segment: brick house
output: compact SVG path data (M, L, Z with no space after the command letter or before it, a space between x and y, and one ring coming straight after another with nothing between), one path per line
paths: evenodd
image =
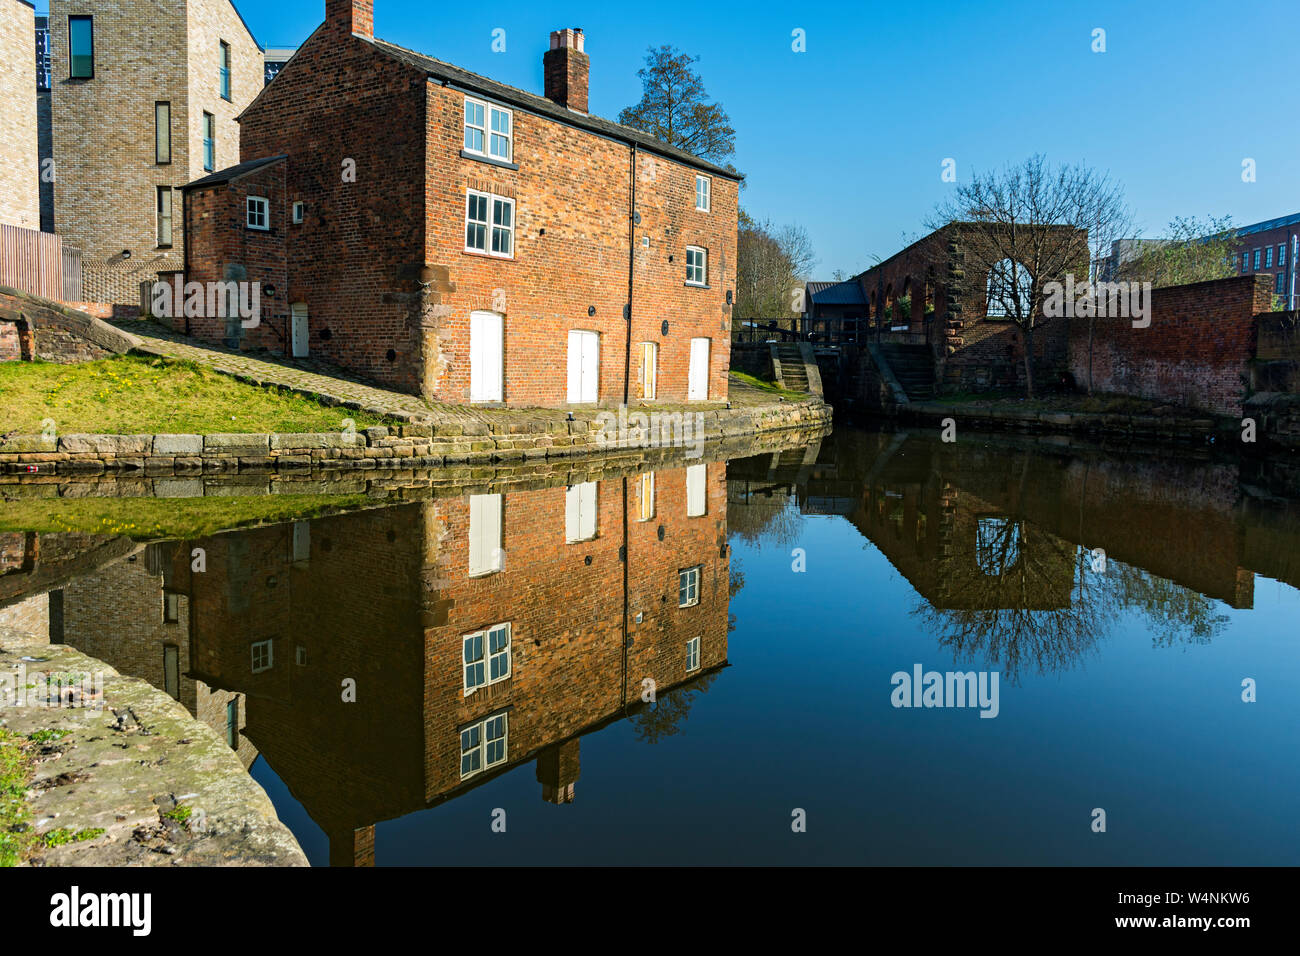
M111 4L89 0L51 0L49 21L51 57L50 136L55 172L53 202L54 231L82 253L84 299L95 302L139 304L141 282L153 281L160 272L180 271L183 242L179 188L197 177L233 164L239 157L237 116L264 86L262 50L230 0L116 0Z
M544 57L545 97L515 89L373 37L373 0L326 0L326 19L241 116L241 163L186 186L186 278L193 281L247 280L265 289L257 326L208 315L178 319L178 329L201 338L325 361L390 388L442 402L550 406L590 402L717 400L726 398L740 176L588 112L588 59L581 30L554 31Z
M991 290L998 284L994 273L1000 265L984 237L985 225L955 221L933 232L856 277L868 306L866 328L874 340L889 344L897 360L908 363L920 354L931 369L933 387L965 390L1024 386L1024 336ZM1035 320L1033 336L1034 383L1044 385L1058 383L1068 364L1068 319L1047 319L1040 313ZM1087 233L1067 226L1043 226L1047 242L1080 251L1073 273L1082 280L1088 276ZM1063 280L1063 276L1041 276L1039 281ZM1027 290L1025 278L1016 280Z
M25 0L0 0L0 94L0 223L35 230L40 230L38 146L36 86L36 65L34 51L35 21L34 7Z

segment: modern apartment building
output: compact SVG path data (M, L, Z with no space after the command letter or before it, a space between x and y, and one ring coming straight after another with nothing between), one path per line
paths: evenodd
M50 0L52 158L54 162L54 230L83 253L84 296L90 301L139 303L139 284L163 272L181 270L183 245L179 186L237 161L239 145L238 115L262 89L263 52L230 0L119 0L110 4L88 0Z
M1296 281L1294 290L1292 278L1296 273L1295 253L1300 230L1300 213L1243 226L1237 229L1237 270L1239 274L1260 273L1270 274L1274 295L1283 297L1282 308L1294 308L1296 303L1291 300L1292 292L1300 293L1300 277Z
M35 7L24 0L0 0L0 96L0 223L35 230L40 229L39 168L36 85L37 81L36 59L34 51L35 23Z
M736 255L739 174L665 145L647 134L594 116L588 112L589 61L582 30L556 30L544 55L545 97L510 87L373 37L373 0L326 0L326 20L240 117L240 163L186 187L187 279L204 282L238 279L262 283L262 310L256 327L217 316L183 318L183 332L326 361L385 385L437 401L531 406L726 399Z

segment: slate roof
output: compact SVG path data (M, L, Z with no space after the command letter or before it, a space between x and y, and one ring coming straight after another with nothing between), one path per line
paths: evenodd
M859 282L855 278L838 282L807 282L808 299L813 303L820 305L866 305L866 300Z
M714 175L738 181L744 178L743 174L706 161L688 152L665 144L647 133L592 115L573 111L546 98L478 75L445 62L382 40L364 40L384 53L423 71L429 76L448 84L554 120L637 146Z
M286 159L288 155L281 154L273 156L255 159L243 162L225 169L217 171L183 186L181 190L187 190L232 182L247 175Z

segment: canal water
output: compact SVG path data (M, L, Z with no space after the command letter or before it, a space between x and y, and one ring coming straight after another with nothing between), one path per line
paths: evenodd
M1300 731L1300 488L1282 465L1167 451L1109 451L1038 440L840 429L818 442L731 461L687 462L575 484L458 494L145 546L101 536L40 534L41 554L76 549L68 574L47 581L52 637L156 684L225 736L316 865L785 863L1210 865L1299 863ZM26 596L10 583L0 604Z

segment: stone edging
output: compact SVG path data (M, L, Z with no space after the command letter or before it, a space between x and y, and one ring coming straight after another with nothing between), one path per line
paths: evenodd
M912 402L899 410L898 420L932 424L950 418L962 423L991 429L1136 437L1157 440L1203 443L1225 431L1222 422L1213 416L1170 415L1166 416L1083 412L1044 412L1006 408L983 408L933 402Z
M368 428L351 433L216 434L202 435L164 434L116 435L13 436L0 443L0 472L69 475L123 474L153 476L193 476L215 474L258 474L329 469L407 469L473 463L615 454L653 446L645 429L629 428L625 443L605 438L603 421L534 421L497 423L406 424ZM831 423L832 407L818 401L774 403L748 408L702 411L705 442Z

